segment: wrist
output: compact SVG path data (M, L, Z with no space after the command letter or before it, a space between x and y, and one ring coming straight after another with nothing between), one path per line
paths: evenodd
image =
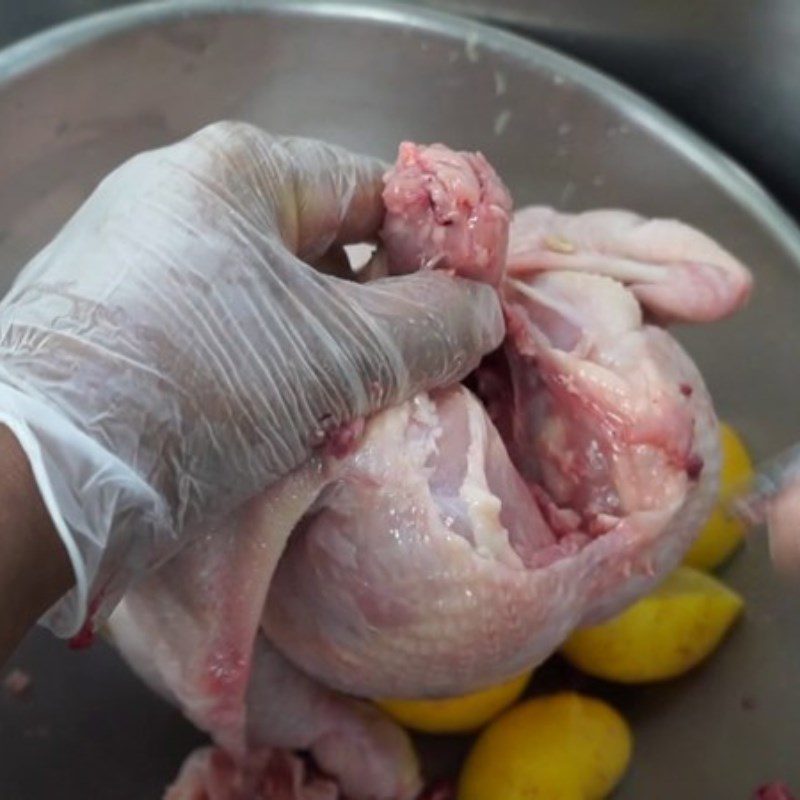
M74 584L74 575L68 554L57 532L39 491L28 459L17 438L7 426L0 425L0 546L0 600L3 609L0 618L0 663L4 660L26 632L46 610L56 603Z
M0 421L13 435L28 464L29 475L70 563L74 584L55 604L45 608L40 621L59 637L68 638L91 631L114 607L135 576L151 566L162 553L156 552L158 543L173 541L169 513L163 498L126 464L93 438L81 430L55 405L21 387L0 380Z

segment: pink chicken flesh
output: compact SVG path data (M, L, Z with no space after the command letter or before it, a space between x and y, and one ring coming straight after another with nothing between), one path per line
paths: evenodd
M507 189L482 154L457 152L437 143L426 148L406 141L400 147L397 162L385 177L384 199L386 215L381 234L390 273L399 274L436 268L496 286L500 283L505 266L512 201Z
M674 220L646 219L630 212L618 210L598 210L575 215L561 214L547 207L530 207L517 212L513 223L508 258L508 270L514 274L542 271L575 271L612 277L627 286L647 311L660 321L708 322L730 315L747 301L752 287L752 277L747 269L709 237L685 224Z
M140 675L213 737L217 746L193 755L168 795L173 800L330 800L411 800L421 788L416 758L407 736L362 697L437 697L463 693L518 674L544 660L576 626L604 619L640 596L679 563L715 498L719 458L715 415L701 376L687 355L665 329L645 322L641 305L662 318L712 319L732 311L745 299L750 282L745 269L704 236L677 222L644 223L624 212L603 212L609 235L590 214L567 218L538 208L520 211L512 228L508 272L505 268L507 192L484 158L406 144L388 177L383 244L391 271L437 266L499 286L509 330L503 349L484 361L473 380L477 395L461 385L422 395L370 418L347 448L329 448L198 540L129 593L110 621L113 640ZM543 248L587 252L591 256L559 265L540 256Z

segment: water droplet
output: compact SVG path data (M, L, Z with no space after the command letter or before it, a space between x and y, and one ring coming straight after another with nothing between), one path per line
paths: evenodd
M495 136L501 136L505 131L511 118L511 111L508 109L504 109L496 116L494 123L494 132Z
M464 48L468 60L472 63L476 63L479 59L478 46L479 38L477 33L473 31L468 36Z

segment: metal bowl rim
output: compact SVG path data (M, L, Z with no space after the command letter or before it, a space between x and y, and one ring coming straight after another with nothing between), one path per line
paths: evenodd
M319 19L350 19L409 26L450 37L456 36L526 62L539 65L568 80L578 84L652 133L714 181L765 227L786 249L800 270L800 230L795 223L751 174L732 159L654 103L605 74L547 46L475 21L444 12L392 3L374 4L332 0L173 0L169 3L154 1L99 12L66 22L29 37L0 50L0 90L51 61L108 36L160 23L206 15L225 15L275 13Z

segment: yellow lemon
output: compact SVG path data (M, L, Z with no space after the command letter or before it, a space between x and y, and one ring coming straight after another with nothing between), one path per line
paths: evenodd
M626 771L631 756L632 738L627 723L613 708L599 700L573 693L566 692L529 700L506 712L483 731L466 759L459 781L457 800L601 800L610 793Z
M677 677L703 661L718 645L743 608L742 598L715 578L703 572L687 567L680 567L654 592L640 600L616 617L602 624L575 631L561 649L569 661L584 672L604 679L625 683L645 683Z
M386 700L376 701L377 705L405 727L421 732L439 734L472 732L479 729L501 712L518 700L524 691L530 678L531 670L524 674L506 682L460 697L430 700Z
M753 474L753 464L743 442L734 430L723 422L720 427L722 458L720 481L720 500L713 510L709 519L691 548L685 556L684 563L700 569L714 569L727 559L741 543L745 532L743 524L724 510L724 504L730 497L736 486L748 480Z

